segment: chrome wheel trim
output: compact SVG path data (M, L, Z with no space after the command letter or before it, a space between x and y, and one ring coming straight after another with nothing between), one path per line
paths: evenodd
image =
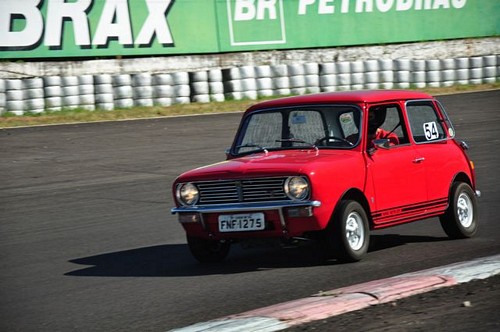
M361 249L364 243L365 237L365 232L363 220L359 213L355 212L351 212L347 217L346 222L345 234L346 236L347 242L350 248L355 251Z
M474 213L474 209L472 201L470 197L465 193L461 193L457 200L457 213L458 219L461 225L465 228L467 228L471 226L473 222Z

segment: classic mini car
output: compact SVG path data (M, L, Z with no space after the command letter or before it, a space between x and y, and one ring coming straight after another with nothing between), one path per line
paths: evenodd
M180 175L173 184L173 195L177 206L172 210L185 230L189 247L194 257L201 262L215 262L225 258L232 243L248 239L272 238L289 239L315 239L327 256L346 262L358 261L367 253L370 230L397 225L431 217L438 217L445 233L452 238L465 238L473 236L478 229L476 197L481 194L476 189L474 165L466 155L467 143L454 140L455 132L442 104L429 95L417 91L377 91L333 92L291 97L258 103L244 112L237 134L224 162L192 170Z

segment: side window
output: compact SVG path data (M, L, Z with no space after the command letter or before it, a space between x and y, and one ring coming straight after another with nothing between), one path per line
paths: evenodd
M391 145L396 145L407 144L409 141L406 128L405 127L405 123L403 119L401 110L398 105L378 105L370 108L369 113L368 130L369 137L371 140L378 139L389 139Z
M422 143L445 139L446 137L444 129L432 102L428 101L420 101L418 102L408 102L406 106L413 139L418 143Z

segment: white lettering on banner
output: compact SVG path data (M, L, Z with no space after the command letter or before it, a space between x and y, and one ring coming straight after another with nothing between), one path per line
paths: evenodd
M314 4L317 1L315 0L300 0L299 3L298 11L298 15L306 15L307 13L307 7Z
M33 46L39 42L43 33L43 18L38 8L38 6L41 0L26 0L22 1L16 0L0 0L0 47L4 46L15 47L29 47ZM12 31L12 24L17 15L23 17L26 23L23 29L19 31Z
M446 8L450 8L450 5L449 0L437 0L434 2L433 9L438 9L440 7Z
M266 19L265 13L268 12L268 19L277 19L276 6L276 0L257 0L257 4L255 0L236 0L235 7L235 11L234 20L237 21L262 20Z
M334 5L340 5L340 13L348 13L349 11L350 0L300 0L299 2L298 15L306 15L308 10L307 6L318 5L318 14L331 14L335 13L338 8Z
M373 10L373 0L357 0L356 5L356 10L355 8L356 13L367 12L372 12Z
M165 45L173 44L173 39L165 17L167 11L171 5L171 0L160 1L150 0L146 0L147 8L148 6L149 15L144 24L136 40L136 44L141 45L147 45L151 43L155 33L159 43Z
M161 45L173 45L173 40L166 17L168 11L172 4L172 0L143 0L147 6L148 14L134 42L129 4L139 0L74 0L70 2L66 0L46 0L47 4L46 18L44 18L40 9L42 0L0 0L0 47L10 47L27 48L34 47L43 39L44 46L61 48L65 32L64 25L71 21L76 46L106 46L110 40L116 39L120 45L150 45L155 36ZM97 23L97 27L92 39L88 17L88 13L94 1L104 1L102 12ZM263 4L261 11L265 11L269 4L277 0L261 0ZM19 26L16 31L16 20L23 21ZM257 16L264 15L259 12Z
M73 23L75 38L75 44L81 46L89 46L90 44L89 29L86 11L91 4L91 0L80 0L72 3L66 2L63 0L52 0L48 2L47 16L51 19L47 21L44 42L46 46L62 46L62 34L64 21L69 18Z
M228 21L230 44L232 46L262 45L271 44L281 44L286 43L285 18L283 7L283 0L226 0L227 17ZM253 26L257 29L265 29L266 33L251 34L248 30L248 26Z
M320 0L318 12L320 14L333 14L335 10L335 8L333 5L333 0Z
M386 12L390 10L393 6L394 4L394 0L377 0L376 3L377 7L380 12Z
M413 0L397 0L396 9L398 11L405 11L411 9L411 8L413 4Z
M458 9L462 8L466 5L466 1L468 0L452 0L452 5L453 7Z
M375 11L385 13L394 10L398 11L419 10L457 9L462 9L466 4L468 0L353 0L354 6L354 11L357 13L371 13ZM323 15L326 14L333 14L338 12L336 7L340 6L340 13L349 13L350 9L349 4L350 6L349 0L299 0L298 9L298 15L306 15L312 10L316 10L317 14Z
M133 43L128 3L127 0L114 0L110 1L108 0L105 4L93 40L93 45L102 46L107 44L110 38L117 37L119 43L123 45L132 45Z

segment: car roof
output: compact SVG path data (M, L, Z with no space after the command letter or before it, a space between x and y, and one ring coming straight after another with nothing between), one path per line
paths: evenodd
M288 97L271 100L258 103L248 108L246 112L249 112L262 109L284 107L296 105L318 104L343 103L374 103L401 100L432 99L432 96L422 92L402 90L356 90L358 91L329 92Z

